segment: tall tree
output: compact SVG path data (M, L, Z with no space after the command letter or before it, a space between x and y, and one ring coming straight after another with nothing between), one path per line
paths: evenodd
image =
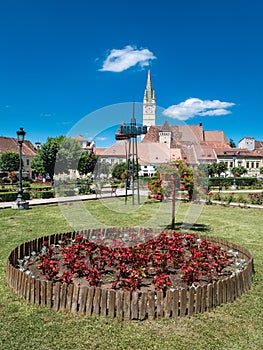
M121 162L123 163L116 164L113 169L112 173L112 177L117 179L121 179L125 178L127 172L127 168L128 166L127 162Z
M225 173L227 169L227 165L223 162L218 162L220 163L216 163L215 166L216 173L220 178L221 173Z
M74 139L66 137L64 137L61 143L57 153L55 167L55 173L58 174L63 174L61 173L69 174L70 169L71 170L77 170L80 158L83 151L78 141Z
M19 171L20 161L20 157L18 153L12 152L4 152L0 157L0 169L5 172Z
M93 173L99 156L93 153L83 152L82 153L79 160L78 166L78 170L81 175L85 175L89 173Z
M229 142L229 146L232 148L236 148L236 145L233 139L230 138Z
M31 164L32 168L39 174L44 174L48 173L51 178L53 179L55 169L56 159L57 154L60 147L65 137L66 136L61 136L57 137L54 137L56 138L50 137L48 138L46 143L41 147L37 156L35 156Z

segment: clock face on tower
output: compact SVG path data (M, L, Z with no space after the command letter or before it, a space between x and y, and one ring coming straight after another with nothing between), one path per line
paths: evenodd
M153 114L154 112L154 106L150 105L145 105L144 110L146 114Z

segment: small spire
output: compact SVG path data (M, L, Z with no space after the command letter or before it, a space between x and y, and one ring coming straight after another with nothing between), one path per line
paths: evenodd
M149 68L148 70L148 74L146 87L144 95L144 102L147 103L153 103L151 102L155 101L155 93L152 87L151 73Z

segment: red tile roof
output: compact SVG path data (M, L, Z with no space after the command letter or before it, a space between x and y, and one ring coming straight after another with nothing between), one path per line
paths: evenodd
M8 152L14 152L19 153L19 146L16 138L4 137L0 136L0 154L2 154ZM37 151L33 145L29 140L25 140L23 143L22 151L23 155L31 157L34 157L36 154L37 156Z
M214 148L214 150L217 156L227 156L232 157L235 155L241 157L260 157L263 156L259 153L262 153L257 151L252 151L245 148L241 149L242 148Z

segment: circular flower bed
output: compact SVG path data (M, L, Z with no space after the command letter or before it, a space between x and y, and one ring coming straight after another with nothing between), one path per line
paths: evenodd
M181 233L174 231L165 231L158 234L152 230L135 230L127 235L124 230L120 231L112 229L106 232L100 230L54 235L52 239L48 237L26 243L9 255L7 272L9 283L13 286L13 277L9 277L17 273L21 282L16 282L14 288L26 297L30 293L29 300L37 300L41 304L47 304L48 286L52 286L50 306L54 305L56 297L62 305L63 291L68 293L74 289L78 289L75 309L87 311L88 291L93 290L92 303L95 299L95 290L99 290L99 305L96 313L100 314L102 293L109 296L113 291L115 296L113 315L117 312L117 301L124 307L124 295L127 295L128 310L131 310L132 300L133 295L137 295L138 308L145 294L145 318L150 304L149 294L153 299L154 305L158 310L158 295L162 295L161 299L173 297L171 302L169 315L172 314L172 305L176 300L176 290L178 294L178 307L182 307L184 298L187 305L177 315L190 314L190 308L196 312L202 311L198 304L197 298L198 290L204 290L210 285L210 302L207 295L203 294L200 300L206 305L216 306L223 302L233 299L250 287L252 272L252 255L244 249L226 242L215 242L215 238L206 239L191 233ZM220 295L220 283L230 280L229 285ZM106 315L110 314L109 307L109 299L106 295ZM80 293L84 294L84 302L80 300ZM31 292L27 292L27 283L29 283ZM60 296L54 296L56 288ZM189 304L192 297L193 307ZM81 308L81 303L85 303L85 307ZM27 281L33 281L33 286ZM238 281L235 286L232 281ZM121 300L117 300L117 294ZM154 317L157 311L153 311ZM39 296L35 297L36 291ZM63 301L65 307L67 302ZM124 311L121 312L122 318Z

